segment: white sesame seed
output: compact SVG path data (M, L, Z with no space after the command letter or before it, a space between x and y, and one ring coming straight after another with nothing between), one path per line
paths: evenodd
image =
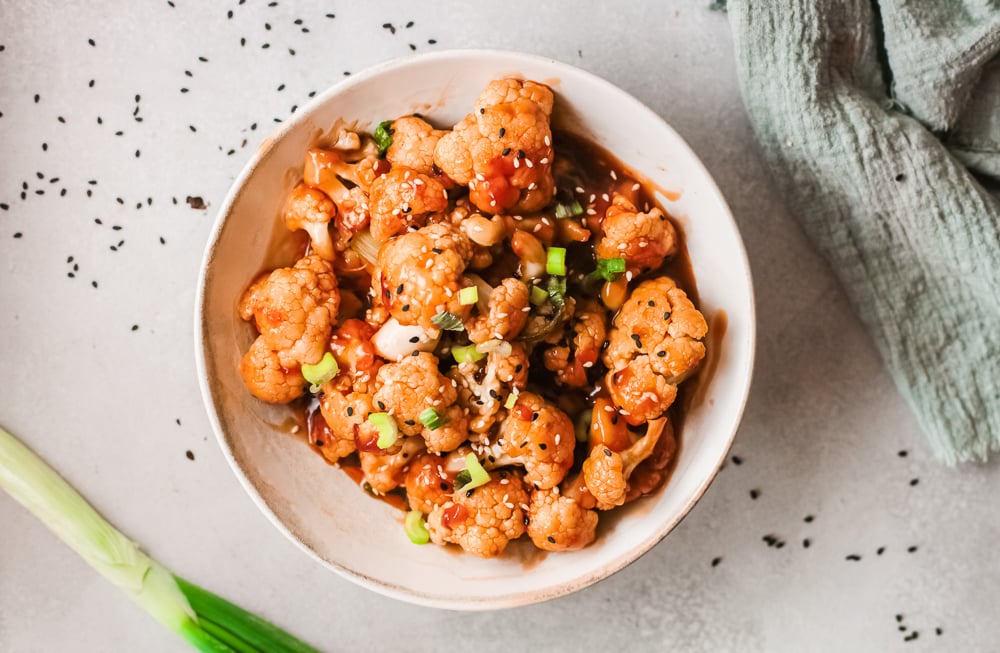
M559 433L555 433L554 441L555 445L559 445L561 440L561 436Z
M526 504L522 503L520 506L522 510L527 511L529 510L529 506Z
M541 220L541 222L547 226L548 226L552 223L551 222L547 217L542 217Z
M648 242L645 240L643 240L639 242L638 245L640 248L644 248L648 246Z
M639 183L635 183L631 188L632 191L638 191L640 187L640 185Z
M532 231L536 233L542 230L542 226L540 223L536 223L533 228Z
M438 388L438 392L443 394L445 387L444 385L440 385Z
M513 162L513 167L516 169L520 167L520 163L519 159L515 158Z
M494 338L499 339L497 340L502 340L503 338L502 334L501 334L497 332L493 334Z
M617 180L617 175L615 171L613 170L610 171L610 176L613 180Z
M497 313L497 318L502 319L508 317L508 313L504 312L500 313Z
M604 201L610 201L609 195L606 193L605 193L601 196Z
M549 163L549 159L547 157L543 157L539 162L540 164L544 165Z
M495 200L491 200L490 202L490 206L495 208L496 206L497 205Z
M588 208L587 210L587 214L590 215L596 215L597 213L597 211L596 210L592 208Z
M552 488L552 490L553 494L558 495L560 494L559 488L560 487L556 486Z
M394 216L398 216L401 212L399 207L397 207L393 209L391 213Z
M477 173L475 177L477 181L485 181L485 178L483 174L479 173Z
M633 275L632 271L627 271L625 277L626 275L626 280L630 282L632 280L633 276Z
M613 406L609 405L605 405L604 408L605 411L611 413L615 412L615 408Z
M619 243L617 247L618 250L625 250L627 247L627 243Z
M549 135L546 135L544 138L544 142L546 146L550 146L551 144L551 140Z
M529 168L533 168L533 164L531 160L529 159L525 159L525 165Z
M580 188L579 186L575 188L575 192L579 194L583 194L586 192L585 191L581 186Z
M631 414L623 408L622 408L620 409L619 410L620 414L627 416Z
M533 182L529 184L528 189L529 190L533 190L536 188L536 184L537 183Z
M413 186L416 187L421 185L425 185L422 179L416 178L413 182Z
M514 508L514 504L510 502L505 502L504 504L508 509L513 510Z
M581 365L585 368L589 368L592 367L594 363L591 361L590 361L583 363L583 365Z
M432 265L434 264L433 259L427 259L426 263L425 264L425 269L429 269L434 266Z

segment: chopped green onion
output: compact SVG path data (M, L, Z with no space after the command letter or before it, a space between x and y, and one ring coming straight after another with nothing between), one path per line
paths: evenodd
M453 346L451 352L453 357L457 363L475 362L480 360L487 355L478 351L476 345L468 345L466 346Z
M216 653L252 651L265 651L277 653L317 653L315 649L266 621L211 593L180 578L141 551L137 545L109 523L54 470L12 435L0 428L0 487L33 514L99 573L120 589L158 621L178 634L199 651Z
M565 278L557 277L550 277L547 286L547 292L549 300L558 310L560 315L565 306L565 296L567 287Z
M391 147L393 140L391 135L395 132L390 126L393 121L387 120L379 123L376 127L373 133L373 137L378 148L378 154L380 158L384 157L387 150Z
M566 274L566 267L565 263L566 249L561 247L550 247L547 255L546 272L551 275L556 275L561 276Z
M596 269L593 274L598 277L606 281L611 282L617 280L618 276L626 271L626 262L624 258L598 258Z
M392 416L384 412L378 413L371 413L368 418L368 422L375 426L379 434L376 445L381 449L386 449L392 447L398 439L399 435L398 425Z
M532 286L530 294L530 303L535 306L541 306L548 300L548 294L545 290L538 286Z
M435 325L444 330L453 331L464 331L464 326L460 317L454 313L447 311L442 311L431 318L431 322Z
M575 216L583 214L584 210L580 203L574 200L572 203L568 204L561 203L556 205L555 210L555 216L557 219L561 219Z
M420 545L426 544L431 540L423 518L423 513L417 510L408 511L404 521L404 530L412 543Z
M470 305L478 303L478 286L469 286L471 287L462 288L459 292L459 301L461 305Z
M466 468L457 475L455 481L455 491L465 491L474 489L486 484L490 481L489 473L483 468L475 454L470 453L465 456Z
M503 407L509 410L513 408L518 398L518 393L514 392L509 395L506 400Z
M314 393L318 391L320 386L336 377L339 372L339 366L332 353L326 352L322 359L317 364L303 364L301 368L301 372L306 381L311 384L310 391Z
M448 420L437 412L434 408L429 407L420 413L419 418L420 422L427 428L432 431L436 430L446 424Z
M350 247L369 264L374 265L378 265L378 258L381 246L374 238L369 231L365 230L354 235L350 242Z

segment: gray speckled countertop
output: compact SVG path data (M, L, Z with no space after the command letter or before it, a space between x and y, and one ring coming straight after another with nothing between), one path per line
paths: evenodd
M0 421L53 463L114 522L174 570L263 614L327 650L385 650L390 630L409 653L445 650L683 650L796 651L995 650L1000 632L995 607L1000 601L999 519L1000 475L996 465L948 469L930 460L918 429L827 266L809 246L766 178L740 100L725 15L704 10L702 2L614 3L564 1L483 3L220 2L0 2ZM229 469L210 432L196 383L191 315L198 267L215 209L251 151L294 106L353 71L408 52L452 47L500 47L544 54L593 71L636 95L668 120L700 154L731 203L745 238L755 273L760 331L756 379L734 454L708 493L672 535L628 569L588 590L546 604L499 613L460 614L415 607L380 597L323 570L278 533L254 507ZM9 499L0 495L0 651L183 651L184 644L132 605Z

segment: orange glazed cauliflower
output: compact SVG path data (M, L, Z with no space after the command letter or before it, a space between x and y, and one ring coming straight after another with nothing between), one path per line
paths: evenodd
M363 450L359 451L359 457L365 479L375 494L384 494L389 492L404 483L408 466L418 456L424 451L424 441L418 437L402 438L393 448L386 452L371 452Z
M429 215L444 211L448 208L448 199L447 192L439 181L425 174L400 166L379 177L372 183L369 196L369 205L371 218L370 227L371 234L376 241L383 243L393 236L402 233L412 226L421 227L425 225Z
M488 312L478 315L467 321L466 327L470 341L478 344L494 339L512 341L519 335L527 322L529 303L529 287L521 280L514 278L506 278L490 294L488 301Z
M437 329L431 319L440 313L449 312L463 319L468 313L470 307L461 305L458 294L463 285L462 276L472 249L468 238L460 231L446 224L433 224L390 240L379 250L377 271L373 279L373 290L380 296L381 302L401 325L419 325L427 329Z
M261 400L272 403L288 403L302 395L305 382L297 366L290 369L283 367L276 352L270 348L263 336L259 336L254 342L241 361L240 369L241 375L251 393Z
M598 517L597 511L585 508L580 501L561 493L557 487L549 490L538 490L532 493L528 511L529 521L527 532L532 541L538 548L549 551L569 551L584 548L594 540Z
M674 226L659 208L654 208L647 213L640 212L628 199L616 193L602 223L603 236L595 248L595 252L599 258L624 258L628 270L636 274L659 268L666 257L673 255L677 249L677 236Z
M418 510L427 515L437 506L443 505L451 499L454 486L455 473L448 470L445 458L438 455L428 453L419 456L412 461L406 476L405 484L409 506L411 510Z
M282 367L291 368L318 362L326 351L327 340L339 309L339 294L336 280L330 263L314 254L301 259L292 267L278 269L259 279L245 292L240 304L240 316L246 320L254 319L257 328L268 347L275 352Z
M528 494L518 475L504 471L493 473L493 477L486 485L470 490L456 492L452 500L435 507L428 517L427 524L432 541L438 544L453 543L460 545L465 551L484 558L496 557L502 553L510 540L520 537L526 531Z
M400 167L408 168L425 175L434 175L434 152L440 138L448 132L434 129L430 124L416 116L406 116L397 119L391 124L392 136L392 143L386 153L386 159L392 164L393 168Z
M551 169L554 153L549 122L554 98L549 88L537 82L503 79L490 82L475 104L476 108L438 141L434 157L435 163L449 177L461 185L468 185L472 202L482 211L492 213L529 212L543 209L552 199L554 185Z
M504 454L497 458L496 465L519 464L525 467L525 481L538 489L548 489L556 486L563 480L572 465L575 445L574 424L565 413L538 395L522 391L500 428L500 442Z
M698 367L705 354L705 347L702 340L707 335L707 324L703 316L673 280L665 276L644 281L632 293L614 320L603 360L609 370L606 383L612 399L630 424L637 425L659 417L669 408L676 396L676 386Z
M582 388L588 385L587 371L599 360L600 352L606 337L606 311L599 303L591 299L585 299L576 303L572 321L572 332L565 335L567 339L572 338L571 342L546 349L543 354L543 362L546 369L555 372L556 382L572 387Z
M334 245L329 230L329 223L336 213L336 206L323 192L300 183L292 191L287 198L283 211L283 215L286 226L291 230L304 230L310 237L312 250L323 259L333 262L335 255Z
M596 501L599 510L609 510L624 503L628 490L628 481L637 466L652 455L667 422L666 418L660 418L649 422L646 434L640 438L631 446L620 453L613 451L607 447L599 446L593 448L582 469L587 489Z

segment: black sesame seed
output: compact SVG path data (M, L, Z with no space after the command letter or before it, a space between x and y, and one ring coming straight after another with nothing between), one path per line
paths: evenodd
M466 497L470 497L473 495L474 489L471 489L466 492Z
M404 304L401 310L404 312L405 312L409 311L410 307L409 303L405 305Z
M416 45L412 43L409 43L408 45L411 50L412 51L416 51Z
M612 452L607 448L603 448L605 449L603 451L606 456L610 457L612 456Z
M911 546L907 548L907 552L910 553L915 553L918 549L918 547L916 546Z
M749 493L752 500L756 500L760 495L760 494L759 490L755 489L751 489Z
M411 356L415 357L419 355L419 350L416 350L411 353Z
M92 287L94 288L98 288L98 282L95 280L91 282Z
M529 524L529 518L526 514L523 518L523 524L526 526L530 525Z
M718 566L721 562L722 561L722 557L716 557L712 559L711 564L713 568Z
M734 455L733 457L732 455L732 460L733 464L738 466L742 464L742 459L738 456Z
M806 523L810 523L814 520L814 516L812 515L808 515L804 518L804 522Z
M322 447L324 446L324 442L321 440L317 440L314 444L318 447Z
M918 478L914 478L909 482L910 486L915 486L919 483L919 479Z
M415 421L410 419L406 419L408 420L404 420L404 424L408 425L409 426L413 426L415 425Z
M533 413L532 414L531 421L535 421L538 419L539 415L539 413L535 412Z
M499 138L503 138L504 137L506 132L505 128L501 127L498 134Z
M666 352L662 350L658 352L657 353L656 355L661 358L666 356Z
M397 286L396 293L401 295L404 289L404 285L403 284L400 284Z
M777 541L774 547L780 549L781 547L782 549L785 544L785 542L783 541Z
M140 327L136 324L134 324L133 326L132 324L131 330L134 332L138 330L139 328Z
M494 389L490 389L489 392L490 396L494 399L499 400L500 396L498 392Z
M883 545L876 550L876 554L880 556L884 553L886 549L885 548Z
M13 234L13 238L18 239L22 238L22 232L16 232Z
M943 634L943 629L939 627L935 628L935 633L938 637L939 636Z
M502 156L506 156L510 154L511 150L511 148L507 147L509 148L505 148L502 152Z
M663 317L664 320L668 320L670 318L671 314L671 312L667 311L668 312L664 312Z
M631 338L634 340L636 348L642 348L642 345L640 337L638 334L631 334Z
M539 443L539 448L542 450L547 450L547 446L545 443L541 443L540 445Z
M481 115L485 113L485 108L481 108L480 107L479 112Z
M34 101L36 104L39 103L40 99L40 95L39 94L35 94L34 97Z
M195 461L195 456L193 452L191 450L187 450L185 454L188 459L193 461L194 459Z
M419 342L420 340L421 339L417 336L412 336L409 340L409 342L415 344Z
M515 373L520 373L522 370L523 369L523 365L519 364L515 366Z
M348 406L346 410L346 414L349 416L353 416L354 412L354 408L350 406Z
M857 554L850 554L845 557L846 560L851 561L859 561L861 560L861 556Z
M378 401L376 402L380 409L384 411L386 408L385 404L381 401Z
M443 250L435 247L436 248L432 248L432 252L439 255L443 253Z
M811 544L811 541L807 538L802 541L802 544L803 548L809 548Z
M548 542L554 544L555 542L555 541L554 537L550 536L548 536L547 539Z
M906 450L900 450L897 455L902 458L902 457L906 457L908 455L908 451Z

